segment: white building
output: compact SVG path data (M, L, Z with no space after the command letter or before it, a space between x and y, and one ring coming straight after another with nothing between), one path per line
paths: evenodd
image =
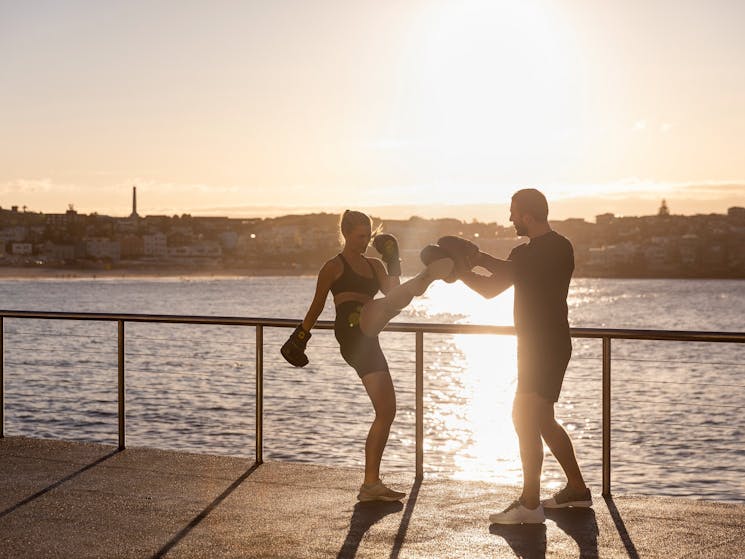
M5 242L21 242L25 241L27 236L28 232L27 228L22 226L16 226L14 227L8 227L0 230L0 241Z
M74 244L59 244L48 241L41 246L40 253L48 259L56 261L74 260L76 257L76 249Z
M674 268L676 263L673 260L672 244L669 238L665 237L654 237L641 249L646 263L647 270L654 272L667 272Z
M85 239L85 244L86 254L90 257L100 259L104 259L119 260L121 251L120 245L119 241L115 241L104 237L93 237Z
M224 231L219 234L220 243L222 247L226 250L230 251L234 250L237 246L238 242L238 234L234 231Z
M167 238L165 234L161 233L154 233L143 236L144 252L144 256L159 257L164 257L168 255Z
M11 244L11 251L13 255L31 255L33 251L31 243L15 242Z
M629 266L633 264L636 258L638 249L634 243L626 242L613 245L609 245L597 248L590 248L588 255L588 265L601 268Z
M172 258L218 258L222 256L222 250L218 242L210 241L201 241L192 244L168 248L168 256Z

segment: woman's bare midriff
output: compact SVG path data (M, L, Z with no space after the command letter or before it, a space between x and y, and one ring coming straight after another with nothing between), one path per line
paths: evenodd
M343 292L334 296L334 305L337 306L344 303L351 301L355 301L364 304L373 299L372 298L363 294L352 292Z

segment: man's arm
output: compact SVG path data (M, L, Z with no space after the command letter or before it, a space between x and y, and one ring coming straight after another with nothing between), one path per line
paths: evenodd
M512 262L508 260L504 260L496 258L480 250L477 257L471 260L474 267L481 267L493 274L497 274L506 273L505 269L512 266Z
M498 259L480 251L478 257L471 262L475 265L486 269L491 273L490 277L470 271L461 274L460 279L470 288L486 298L492 298L498 295L510 287L514 282L514 265L512 261Z

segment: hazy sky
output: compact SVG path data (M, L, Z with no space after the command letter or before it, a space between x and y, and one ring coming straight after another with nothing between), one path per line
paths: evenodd
M251 215L357 208L388 217L448 215L506 222L503 205L516 188L535 185L550 196L553 218L586 217L607 211L638 215L654 213L664 196L673 213L720 212L745 202L745 7L743 0L623 0L439 0L89 1L0 0L0 206L25 205L33 211L62 212L70 202L80 211L125 215L130 212L131 186L138 185L139 213Z

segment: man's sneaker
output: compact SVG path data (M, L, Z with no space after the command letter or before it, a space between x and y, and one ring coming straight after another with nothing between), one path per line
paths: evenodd
M491 514L489 518L491 523L502 524L540 524L545 522L545 516L543 508L540 504L534 509L530 509L523 505L521 501L516 500L502 512Z
M383 484L381 480L373 484L363 484L360 488L359 493L357 497L359 501L398 501L405 497L406 493L392 490Z
M558 492L553 497L540 501L544 508L553 509L571 507L592 507L592 502L591 493L589 487L582 491L571 490L568 486Z

